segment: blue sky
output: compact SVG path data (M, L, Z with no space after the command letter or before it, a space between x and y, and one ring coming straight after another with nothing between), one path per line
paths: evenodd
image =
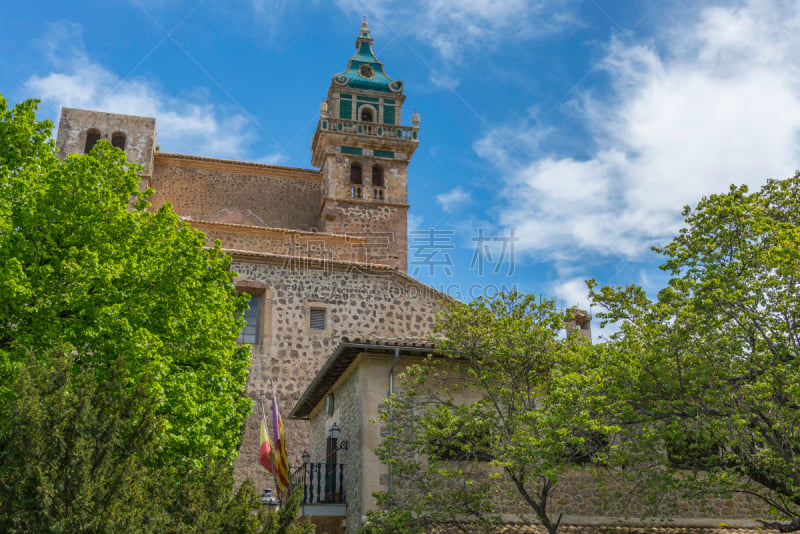
M409 168L410 236L409 273L464 300L510 287L557 299L560 305L588 305L583 280L596 277L603 284L640 284L653 293L666 281L649 246L666 243L679 229L681 207L736 183L757 186L767 179L791 176L800 165L800 2L767 0L734 1L572 0L383 1L173 0L8 3L0 21L0 90L12 103L31 96L42 99L42 115L56 121L61 105L157 117L160 148L165 151L309 167L310 141L332 75L346 67L363 14L367 15L377 55L389 75L405 83L404 125L416 108L421 116L421 144Z

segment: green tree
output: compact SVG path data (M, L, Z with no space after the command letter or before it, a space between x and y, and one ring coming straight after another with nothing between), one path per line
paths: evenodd
M449 525L465 532L491 530L500 520L499 511L508 497L524 504L549 533L557 532L561 518L551 512L551 495L562 473L584 461L600 461L601 452L592 436L608 431L594 415L598 412L579 395L585 371L591 364L591 345L574 330L565 335L565 314L557 312L552 301L512 293L491 299L479 298L468 304L452 303L437 323L437 356L407 370L403 392L392 398L382 418L390 430L377 452L392 470L394 491L378 495L385 511L371 515L367 532L401 526L410 532L424 532L434 526Z
M234 295L229 257L217 245L206 249L203 235L189 227L166 205L153 212L147 201L150 192L139 192L138 166L128 163L123 153L106 142L99 142L90 154L69 156L63 163L57 156L49 121L36 121L36 101L25 101L10 109L0 95L0 303L0 412L5 409L25 358L61 346L74 347L83 365L97 373L110 373L112 362L123 362L131 378L126 384L132 392L141 380L147 398L157 399L156 415L160 417L158 461L173 465L184 464L201 465L207 461L234 458L250 401L244 394L249 362L249 349L236 343L246 300Z
M201 468L185 464L176 467L153 464L159 445L158 436L164 417L156 415L157 401L146 388L147 377L140 376L132 387L127 386L132 377L123 361L115 361L103 372L82 362L73 349L28 357L22 366L4 414L0 436L0 531L11 533L78 532L91 533L180 533L203 532L233 534L305 534L311 532L309 523L296 521L299 495L293 496L279 512L268 514L257 498L253 484L248 480L235 492L232 466L225 460L208 461Z
M155 455L160 422L155 413L156 401L139 382L118 388L130 380L130 374L120 362L109 362L109 368L101 372L91 366L76 363L77 353L51 350L45 355L30 356L24 361L4 410L0 435L0 530L6 532L130 532L150 515L142 494L149 474L145 463Z
M757 496L788 522L776 524L783 531L800 530L800 273L800 173L786 180L769 180L758 192L734 186L726 193L703 198L694 209L684 208L685 226L666 247L654 249L668 258L662 268L673 276L654 302L638 286L599 288L591 281L593 299L607 309L603 319L619 323L619 331L605 349L602 366L608 379L605 394L616 401L610 409L623 431L619 462L646 464L653 489L676 485L691 493L741 492Z
M166 206L151 212L147 192L139 192L138 167L126 161L123 152L102 141L89 154L71 156L62 163L50 138L52 123L36 120L36 101L25 101L10 109L0 95L0 477L0 529L4 532L85 532L295 534L310 533L309 524L296 522L298 502L290 500L279 513L266 514L249 480L234 490L233 461L250 403L244 394L250 351L236 343L246 299L235 296L229 260L218 244L207 250L203 236L190 228Z

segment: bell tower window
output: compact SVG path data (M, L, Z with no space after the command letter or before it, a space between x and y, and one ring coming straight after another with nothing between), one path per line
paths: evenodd
M351 198L363 198L362 189L362 167L357 163L352 163L350 169L350 190Z
M88 154L99 140L101 136L99 130L93 128L87 131L86 138L85 148L84 152Z
M361 121L366 122L374 122L374 114L372 109L370 108L364 107L361 109L360 118L361 116Z
M115 132L112 136L112 145L124 151L126 142L126 137L124 133L120 132Z
M352 163L350 170L350 180L351 184L355 184L360 185L362 184L362 170L361 166L357 163Z
M380 165L376 165L372 167L372 184L373 200L379 200L381 201L385 199L384 174L384 169Z
M384 187L384 175L383 168L377 165L372 167L372 185L378 187Z

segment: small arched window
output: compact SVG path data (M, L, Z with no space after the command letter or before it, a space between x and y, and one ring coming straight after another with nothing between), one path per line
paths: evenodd
M89 153L95 145L101 136L99 130L95 129L91 129L87 131L86 138L85 149L84 153Z
M378 187L384 187L384 175L383 168L377 165L372 167L372 185Z
M362 169L360 165L356 163L352 163L350 170L350 180L351 184L362 185Z
M368 122L373 122L374 120L374 116L372 108L362 107L361 112L361 121Z
M112 136L112 145L124 151L126 142L126 137L124 133L120 132L115 132Z

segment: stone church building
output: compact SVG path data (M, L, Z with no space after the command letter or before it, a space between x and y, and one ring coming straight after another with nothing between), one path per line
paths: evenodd
M205 234L210 244L217 238L232 257L237 289L252 296L240 342L252 345L252 363L247 392L255 401L236 466L237 480L249 477L262 487L272 481L258 464L260 403L270 401L272 380L284 419L292 469L305 492L304 512L318 524L317 532L352 532L361 525L365 511L375 508L372 493L392 483L372 451L380 439L380 430L372 423L382 399L392 390L395 371L430 351L428 337L441 304L449 297L407 275L408 166L420 141L419 116L413 112L409 124L403 125L404 85L388 76L373 52L370 31L365 21L357 34L356 49L345 70L333 76L311 143L311 168L297 168L161 152L157 146L156 118L63 108L56 137L61 156L88 151L101 138L124 150L129 160L143 165L141 188L153 188L153 207L169 202L180 216ZM583 499L561 499L566 514L575 519L600 514ZM723 506L722 515L728 519L749 517L739 502ZM588 316L579 325L588 336Z
M257 462L261 400L269 407L272 380L284 419L292 466L301 466L303 450L312 450L309 422L289 419L295 404L342 341L400 345L423 342L430 332L440 302L449 297L407 276L407 211L408 165L419 143L419 116L414 112L410 125L403 125L404 88L401 81L390 78L373 52L370 31L365 21L358 34L356 52L342 72L333 76L312 141L311 168L296 168L160 152L157 147L156 119L69 108L62 109L56 139L61 155L88 152L99 139L106 139L123 150L130 161L143 165L141 188L153 188L153 208L169 201L177 213L206 235L209 243L220 238L223 247L232 257L237 289L252 296L241 341L252 345L252 364L247 391L256 403L249 419L237 465L237 480L249 477L261 486L272 482ZM337 419L342 429L341 442L353 438L347 425ZM348 463L341 451L338 461Z

